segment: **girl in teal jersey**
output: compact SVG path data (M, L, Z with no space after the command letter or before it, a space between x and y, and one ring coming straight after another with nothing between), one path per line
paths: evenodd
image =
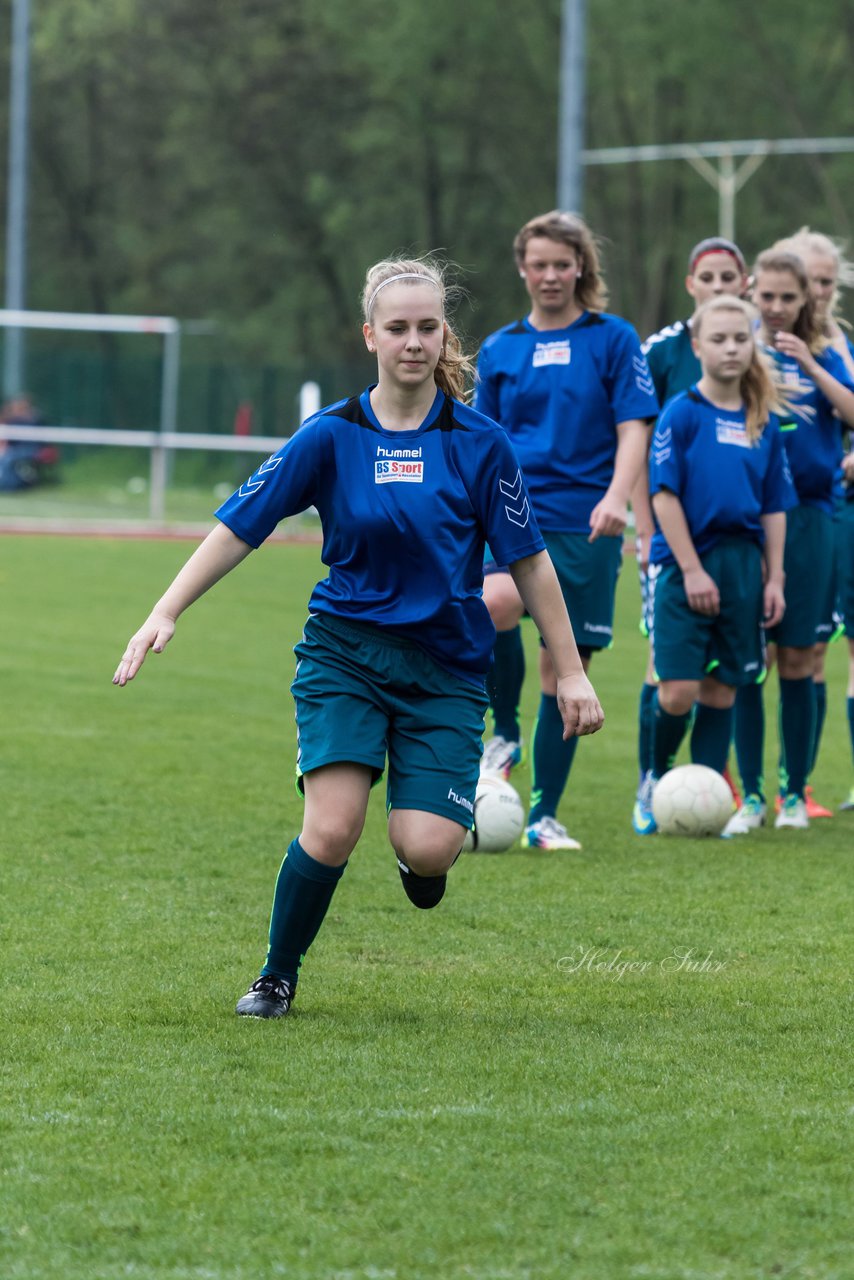
M237 1007L237 1014L273 1019L289 1012L303 958L327 912L332 895L363 829L370 790L388 765L388 833L408 899L420 909L437 905L472 818L486 700L483 686L493 634L481 597L483 548L487 536L509 560L516 585L549 645L558 676L558 700L566 735L593 733L603 724L602 708L585 676L555 574L534 520L527 518L527 501L513 450L500 428L461 403L468 363L445 317L445 289L441 272L426 262L397 260L378 264L368 272L363 297L364 341L378 361L377 383L361 396L331 407L308 422L219 511L221 522L194 553L128 645L113 679L121 687L136 676L149 650L163 652L183 611L245 558L282 517L315 504L321 512L328 577L314 589L293 686L297 714L300 784L305 799L302 831L289 846L276 883L266 964ZM465 670L469 635L485 637L479 671ZM459 560L434 551L451 530ZM434 567L414 594L407 586L425 564ZM513 504L501 486L519 484ZM420 620L426 643L418 642Z

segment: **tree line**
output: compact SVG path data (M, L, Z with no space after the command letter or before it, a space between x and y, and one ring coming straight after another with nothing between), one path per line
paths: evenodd
M58 0L33 0L29 303L34 308L163 314L216 320L231 348L247 361L330 365L360 358L358 298L365 265L393 251L441 251L458 263L469 296L459 318L473 343L525 309L509 246L522 221L555 205L560 1L501 7L492 0L434 0L429 7L406 0L382 8L363 0ZM748 5L732 1L588 0L587 145L592 148L666 142L854 134L850 71L854 55L854 3L836 0L805 10L800 0ZM690 245L717 230L717 195L683 161L586 169L584 215L601 237L612 309L628 317L644 335L688 309L681 282ZM854 156L769 158L739 196L736 234L748 257L803 223L847 237L854 207Z

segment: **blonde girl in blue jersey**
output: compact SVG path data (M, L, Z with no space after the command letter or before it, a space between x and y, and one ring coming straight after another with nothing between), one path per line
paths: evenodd
M776 644L780 697L779 723L785 773L781 780L781 806L774 826L804 830L809 824L805 793L814 750L816 640L831 587L833 564L833 482L842 453L841 440L843 425L854 423L854 385L843 359L831 347L824 333L803 260L792 252L772 248L759 255L754 268L753 300L760 313L759 338L775 361L793 410L781 427L798 502L788 519L785 558L787 613L779 625L768 630L768 640ZM767 810L763 776L764 708L761 686L755 685L739 690L735 718L735 742L745 801L726 828L726 835L744 835L764 824Z
M828 600L816 653L814 681L816 704L814 740L810 771L811 775L816 767L827 704L825 661L828 637L833 637L836 623L848 616L849 671L847 697L847 716L853 755L854 751L854 599L851 584L854 573L854 490L841 473L836 496L834 519L835 545L833 593ZM843 245L829 236L804 226L791 236L776 243L773 248L796 253L804 263L822 331L830 346L842 359L850 377L854 380L854 345L843 327L841 289L854 286L854 264L846 258ZM818 803L809 785L804 789L808 817L831 817L832 810ZM840 808L854 810L854 787Z
M692 341L702 374L694 387L670 400L658 421L651 452L650 487L658 527L650 551L653 592L653 650L659 682L654 709L653 764L637 803L643 808L639 835L655 832L651 795L658 778L671 766L693 715L701 708L705 711L703 733L691 735L692 760L724 772L731 735L732 711L738 686L757 678L762 662L760 623L777 624L784 615L783 552L787 509L796 503L774 412L782 407L768 364L758 353L753 334L754 312L739 298L721 296L704 303L693 316Z
M706 237L692 247L684 287L694 303L692 316L675 322L647 338L642 348L648 362L657 397L662 410L673 396L690 388L701 375L701 367L692 342L693 315L711 298L725 295L743 297L749 281L744 257L739 247L727 238ZM634 518L636 551L641 591L641 628L647 635L651 624L651 595L648 582L649 551L655 525L649 493L649 468L643 467L632 492L631 505ZM638 834L645 834L645 778L653 768L652 750L656 680L651 647L638 707L638 745L639 785L632 817L633 827ZM704 712L700 704L694 724L695 730L702 736ZM740 805L740 800L728 771L724 774Z
M182 612L257 547L281 519L314 504L320 513L324 536L322 557L330 573L313 590L294 683L298 736L298 768L305 806L301 834L291 842L278 874L270 926L268 954L260 976L236 1005L238 1015L276 1019L289 1011L305 953L315 937L364 824L371 787L388 767L388 832L407 897L419 908L435 907L472 821L485 707L484 681L495 634L482 599L482 562L486 537L510 563L515 582L552 652L558 677L558 697L566 735L593 733L602 726L603 713L581 664L557 580L534 519L526 517L527 498L512 448L501 428L460 402L469 365L446 318L446 292L441 268L421 260L389 260L370 268L363 292L364 341L377 360L377 382L360 395L330 406L311 419L217 511L221 522L190 559L129 643L114 676L120 687L136 676L149 650L162 653Z

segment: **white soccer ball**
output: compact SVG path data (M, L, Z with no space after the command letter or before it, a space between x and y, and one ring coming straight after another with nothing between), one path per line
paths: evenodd
M468 832L463 847L466 851L489 852L502 852L510 848L519 838L525 826L525 811L519 796L513 787L501 777L494 775L481 775L477 786L474 808L474 830Z
M721 774L707 766L696 764L689 764L671 769L656 783L652 798L652 810L658 831L664 834L695 837L719 835L733 811L733 796L727 783Z

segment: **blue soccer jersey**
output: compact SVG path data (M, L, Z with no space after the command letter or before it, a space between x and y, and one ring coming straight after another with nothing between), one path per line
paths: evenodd
M565 329L539 331L526 318L496 332L485 340L479 356L475 407L504 426L520 459L540 528L554 532L589 533L591 513L612 482L617 444L617 424L631 419L653 419L659 411L650 372L633 327L614 315L586 312Z
M310 420L217 510L217 517L242 540L257 548L282 519L315 505L323 527L322 560L330 571L310 595L309 610L386 628L417 643L449 671L479 684L489 667L495 632L482 596L482 564L486 539L506 564L544 550L515 453L504 431L482 415L438 392L429 414L417 430L388 431L379 424L366 393L326 408Z
M815 383L802 370L796 360L769 349L781 373L786 397L793 404L793 413L780 423L792 477L800 504L815 507L830 515L833 511L835 479L842 453L842 439L843 425L834 413L833 407ZM848 389L854 392L854 385L842 357L832 349L827 349L815 358L820 366ZM807 413L798 412L806 406Z
M759 438L752 443L747 436L744 411L722 410L703 397L696 387L673 398L661 414L654 434L650 458L650 494L670 490L680 501L696 551L701 556L725 537L743 536L762 544L765 538L760 516L788 510L798 504L790 476L777 419L772 415ZM673 563L676 559L658 527L651 542L650 561L657 564Z

